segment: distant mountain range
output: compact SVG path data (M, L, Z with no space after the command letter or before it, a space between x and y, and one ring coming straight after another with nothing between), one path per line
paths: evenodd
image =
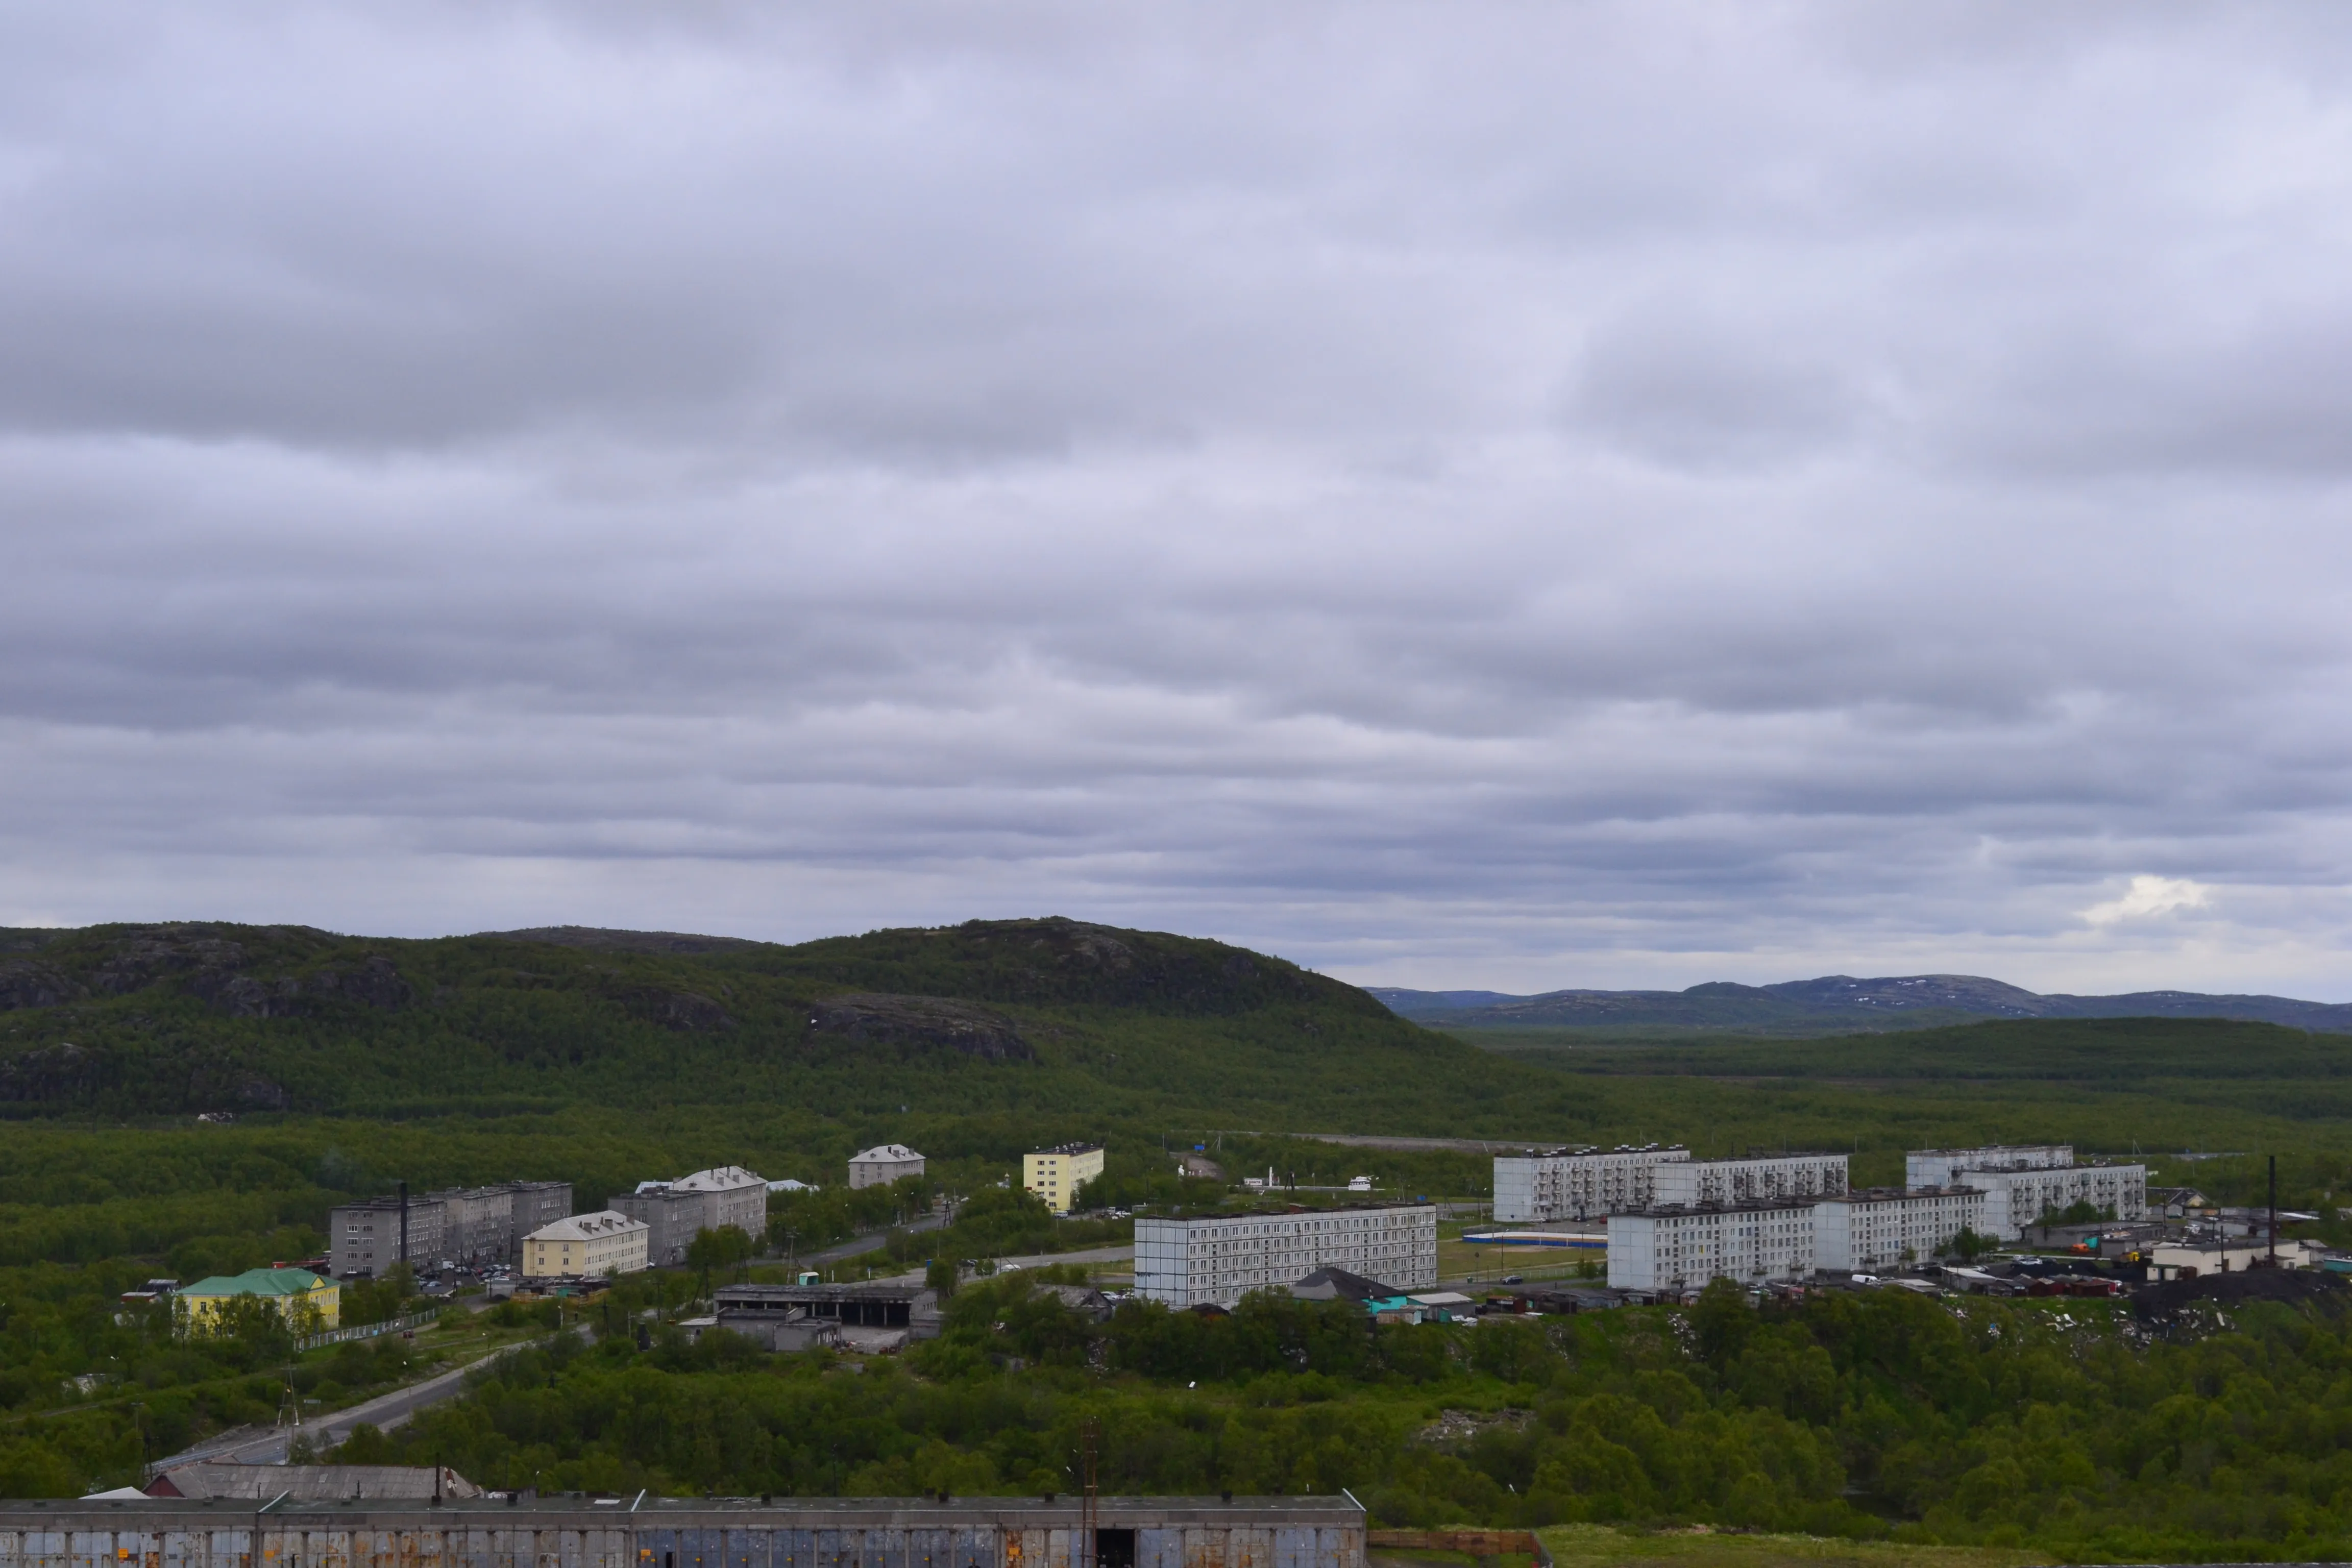
M1676 1029L1781 1034L1813 1029L1828 1032L1930 1027L1991 1018L2196 1017L2255 1021L2319 1031L2352 1033L2352 1005L2326 1004L2275 996L2159 991L2102 996L2036 994L1992 979L1963 975L1934 974L1864 979L1839 975L1760 986L1710 982L1678 992L1569 989L1525 996L1486 991L1427 991L1367 986L1368 992L1403 1017L1452 1028L1524 1026L1653 1031Z

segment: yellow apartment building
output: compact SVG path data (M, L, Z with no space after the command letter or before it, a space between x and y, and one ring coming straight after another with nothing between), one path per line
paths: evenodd
M523 1276L541 1279L609 1278L647 1268L649 1225L610 1209L554 1221L523 1238Z
M1100 1175L1104 1168L1104 1148L1099 1144L1075 1142L1027 1153L1024 1156L1023 1183L1025 1189L1044 1199L1051 1210L1057 1215L1069 1213L1074 1194L1081 1184Z

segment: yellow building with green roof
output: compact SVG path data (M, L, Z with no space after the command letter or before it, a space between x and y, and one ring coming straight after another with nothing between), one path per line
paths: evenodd
M273 1307L297 1332L310 1332L339 1326L340 1287L333 1281L301 1268L253 1268L237 1275L208 1277L174 1292L175 1312L187 1332L205 1333L215 1331L230 1303L241 1299L257 1299Z

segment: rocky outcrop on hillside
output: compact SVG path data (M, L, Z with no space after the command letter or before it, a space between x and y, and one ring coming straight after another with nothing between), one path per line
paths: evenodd
M54 1005L87 996L87 990L60 971L39 962L20 962L0 964L0 1011Z
M415 999L415 991L388 959L379 954L369 954L360 963L348 968L327 966L302 978L302 990L316 1001L350 1001L382 1010L394 1010L409 1005Z
M268 1018L301 1016L341 1002L389 1010L413 1003L415 991L387 957L375 953L302 971L337 939L305 928L246 928L247 935L268 945L267 960L257 960L247 942L207 923L173 923L91 933L90 940L58 942L41 956L0 963L0 1010L54 1005L88 997L127 995L165 984L234 1017Z
M636 1016L679 1032L709 1033L735 1029L737 1022L715 1001L699 994L647 988L625 993L620 999L628 1011Z
M857 1041L948 1049L992 1061L1033 1060L1035 1053L1011 1018L970 1002L930 996L860 994L827 997L813 1005L810 1022L812 1032Z

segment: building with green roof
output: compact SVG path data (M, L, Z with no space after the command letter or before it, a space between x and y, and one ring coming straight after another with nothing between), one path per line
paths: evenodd
M340 1288L335 1282L299 1268L252 1268L237 1275L209 1277L180 1289L173 1297L186 1332L214 1332L229 1303L243 1298L266 1301L299 1333L334 1328L340 1323Z

